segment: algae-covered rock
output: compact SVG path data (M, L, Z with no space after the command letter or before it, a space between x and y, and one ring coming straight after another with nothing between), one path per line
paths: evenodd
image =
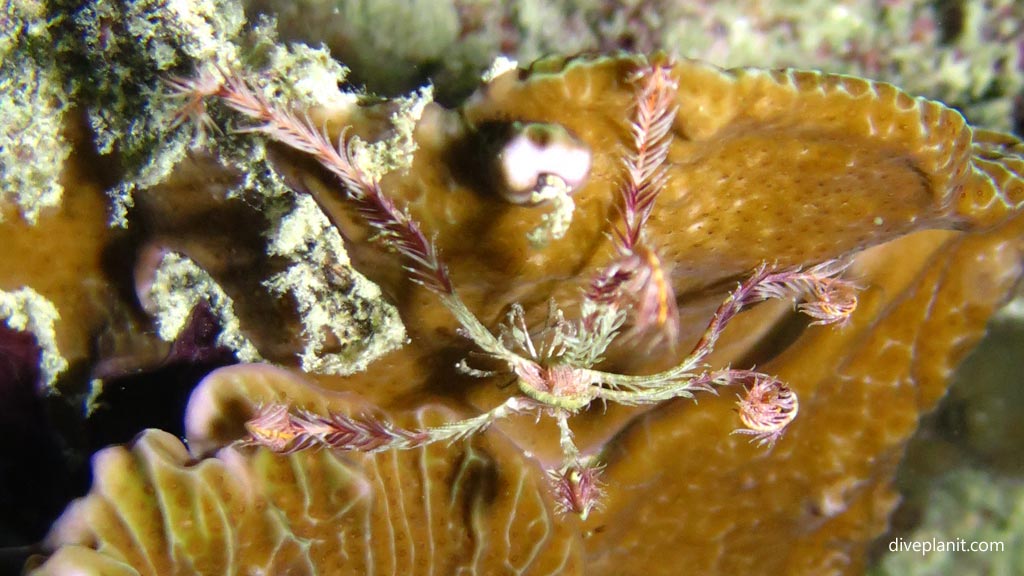
M63 133L66 113L70 103L52 45L53 37L42 3L27 1L6 2L0 29L0 143L0 221L17 213L28 222L35 222L43 210L58 205L64 190L61 179L63 165L71 151L71 146Z

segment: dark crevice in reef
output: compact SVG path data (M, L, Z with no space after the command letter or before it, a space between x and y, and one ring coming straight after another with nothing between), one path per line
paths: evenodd
M145 428L159 428L184 438L184 410L189 395L198 382L214 369L237 362L232 351L215 344L221 327L205 302L195 308L186 327L155 366L147 367L132 358L114 357L74 364L61 375L60 382L86 382L102 376L104 382L101 394L87 401L88 391L61 386L62 394L46 396L40 389L40 349L32 335L0 325L0 437L7 439L9 444L0 457L0 573L15 573L38 544L69 501L86 493L91 478L90 456L105 446L128 443ZM86 415L87 403L96 409Z
M40 348L31 334L13 330L0 323L0 437L4 438L7 445L0 455L0 548L15 547L34 543L43 537L50 525L71 498L84 492L81 474L73 474L63 454L61 439L54 434L46 399L39 393L37 384L40 380ZM0 555L1 570L4 556Z
M94 451L108 445L127 443L145 428L158 428L184 438L184 412L189 395L198 382L216 368L235 363L234 352L215 343L221 328L207 304L203 302L194 309L188 323L171 346L165 358L154 369L133 371L114 376L105 382L99 405L88 423L90 434L90 450Z

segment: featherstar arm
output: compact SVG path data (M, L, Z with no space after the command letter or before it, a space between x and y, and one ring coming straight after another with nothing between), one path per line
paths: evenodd
M806 270L797 268L772 272L765 263L760 266L726 298L716 311L701 337L688 356L675 366L657 374L635 376L594 371L594 379L612 388L622 388L633 391L677 386L680 381L684 384L693 378L693 374L713 350L728 323L747 306L768 299L788 299L803 297L810 299L798 306L799 310L816 319L813 324L844 324L856 307L856 289L855 284L837 277L850 265L840 260L831 260Z
M337 414L319 415L303 410L294 409L287 404L277 403L258 407L255 414L245 424L247 435L239 444L263 446L275 452L285 454L316 447L325 447L338 450L372 453L381 451L411 449L439 442L455 442L484 431L497 420L536 409L540 406L528 398L512 397L497 407L477 416L433 427L418 429L404 429L383 418L374 416Z
M603 494L602 485L599 477L602 468L593 457L582 457L574 441L572 432L568 423L568 414L562 410L554 415L560 431L560 442L563 454L563 464L560 468L547 471L552 487L558 509L563 513L570 512L577 514L585 521L592 511L600 507Z
M619 257L596 275L585 295L585 299L608 305L622 307L629 299L638 303L632 330L639 334L657 326L661 331L660 336L674 346L679 331L675 295L660 258L644 239L644 227L653 210L656 199L668 180L667 159L672 139L672 129L677 109L675 104L677 83L671 75L671 62L663 64L651 63L635 72L630 80L637 86L633 117L630 127L633 137L632 149L623 160L626 177L621 189L621 202L618 207L622 220L621 227L613 228L612 238Z

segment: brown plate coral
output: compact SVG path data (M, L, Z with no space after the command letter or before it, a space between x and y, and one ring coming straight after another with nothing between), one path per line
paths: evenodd
M896 498L890 483L907 439L946 390L951 372L984 333L986 321L1019 281L1024 237L1024 146L1015 137L971 128L957 111L884 83L807 71L723 70L695 61L624 54L540 60L528 67L495 71L459 109L447 110L426 97L372 102L342 95L319 102L279 96L303 80L277 68L250 72L236 60L193 55L189 76L163 74L167 135L205 125L205 141L158 186L138 192L126 233L95 226L94 245L129 244L137 309L121 294L107 292L101 306L34 267L5 266L3 290L26 284L60 311L53 348L87 357L88 336L112 309L135 324L163 321L174 301L189 314L203 300L225 336L217 342L251 363L214 370L193 392L187 406L187 446L165 432L149 430L129 446L108 448L95 455L93 490L68 508L49 534L36 573L382 573L795 574L860 573L870 541L884 531ZM40 215L36 229L19 222L0 224L32 254L32 234L79 225L91 189L84 186L74 199ZM116 284L89 243L84 267L99 286ZM393 319L393 303L410 343L392 335L371 346ZM2 301L9 325L23 331L19 307ZM743 425L769 448L730 433ZM350 320L344 330L322 319L343 312ZM258 160L237 159L256 140ZM274 175L244 173L257 161ZM772 412L750 412L760 397Z

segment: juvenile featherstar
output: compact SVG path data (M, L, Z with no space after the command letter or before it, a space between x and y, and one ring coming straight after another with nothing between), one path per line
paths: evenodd
M636 89L631 128L633 143L623 162L626 177L621 189L620 222L611 238L617 258L596 273L583 295L579 318L572 320L553 302L544 328L531 330L522 307L514 304L497 336L462 301L435 246L416 221L384 194L379 181L363 172L353 161L344 132L337 145L301 116L276 108L241 75L229 73L216 87L205 76L193 82L177 80L171 85L197 110L203 98L214 97L257 123L244 130L258 133L312 156L337 177L346 196L382 241L403 257L410 279L433 292L461 326L461 332L479 352L504 367L497 372L475 369L464 360L458 367L472 376L488 376L503 372L513 376L519 393L484 414L434 427L406 430L377 415L312 414L279 404L265 406L247 423L248 437L243 443L261 445L281 453L316 447L371 452L393 449L410 449L437 442L452 442L483 431L497 420L527 412L554 418L559 428L563 464L548 471L559 508L584 518L600 504L600 466L594 456L580 454L568 420L597 401L633 406L650 405L738 384L747 387L747 396L740 404L740 418L759 443L772 445L797 414L797 398L781 381L760 372L727 368L713 371L705 362L729 322L745 307L770 298L799 301L798 310L812 317L816 324L843 323L856 308L855 285L840 277L848 263L834 259L810 268L775 269L763 263L722 302L691 352L677 365L660 373L636 376L602 371L596 367L629 321L637 331L656 329L674 345L678 334L676 299L661 260L648 241L645 228L667 179L666 161L672 137L677 84L669 64L647 62L629 76Z

